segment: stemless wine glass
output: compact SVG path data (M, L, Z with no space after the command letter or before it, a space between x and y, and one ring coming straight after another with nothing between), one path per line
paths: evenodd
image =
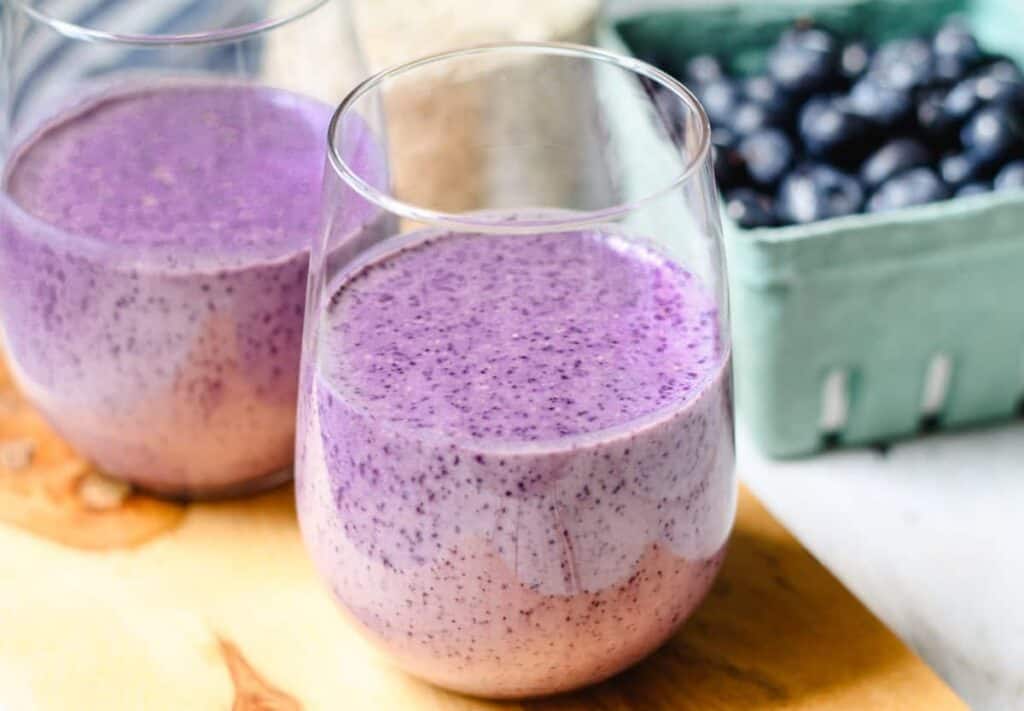
M664 642L704 597L720 565L736 507L729 330L719 214L709 157L709 126L702 108L683 86L648 64L595 49L558 44L502 44L445 53L382 72L353 89L334 115L325 181L324 228L312 251L300 394L296 478L298 512L305 542L334 595L358 626L403 668L434 683L468 693L497 697L544 695L596 682L636 662ZM396 218L394 234L369 246L350 239L348 216L361 200ZM393 173L387 186L363 169L349 137L367 126L387 146ZM408 112L419 106L425 133L440 124L466 140L444 142L446 153L411 128ZM465 181L452 185L457 209L432 184L432 165L443 165L447 181L453 162L465 166ZM408 194L435 196L433 204L411 201ZM427 86L432 101L414 99ZM552 108L538 122L538 105Z
M0 323L10 367L24 393L68 442L111 474L167 496L202 497L252 492L286 479L293 452L295 410L309 246L319 222L324 142L332 108L365 73L344 0L235 0L230 2L106 0L8 0L4 9L4 162L0 243ZM380 152L365 144L366 161Z

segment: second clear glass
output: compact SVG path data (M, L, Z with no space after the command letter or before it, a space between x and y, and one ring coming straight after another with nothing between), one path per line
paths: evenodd
M736 505L727 288L706 116L688 91L652 66L592 49L561 45L509 44L452 52L384 72L356 87L334 115L324 189L324 228L312 251L297 439L296 485L299 520L313 560L343 608L401 667L436 684L483 696L516 697L556 693L603 679L644 657L668 638L704 597L721 563ZM353 137L368 128L389 153L392 176L367 171ZM371 240L350 217L371 204L389 238ZM445 142L425 140L446 131Z

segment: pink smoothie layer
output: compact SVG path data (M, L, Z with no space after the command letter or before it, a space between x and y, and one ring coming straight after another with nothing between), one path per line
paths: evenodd
M67 441L108 472L166 494L192 496L245 490L250 482L272 478L290 463L309 248L318 228L322 171L330 109L323 104L285 92L243 84L173 83L104 94L59 115L15 149L5 172L5 191L18 209L10 208L0 243L0 300L5 341L19 383Z
M735 509L733 438L728 355L720 345L718 313L710 294L694 276L650 247L599 231L536 235L426 235L408 240L329 287L319 325L319 347L309 400L301 406L302 448L297 472L300 520L315 561L342 605L404 668L441 685L486 696L528 696L562 691L608 677L651 652L667 638L704 597L719 566Z

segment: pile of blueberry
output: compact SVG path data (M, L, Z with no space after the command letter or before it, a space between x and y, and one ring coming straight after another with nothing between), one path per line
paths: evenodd
M707 54L687 61L682 78L701 100L712 122L716 178L726 198L728 215L746 228L806 223L863 212L880 212L967 195L1024 186L1024 74L1011 60L984 52L970 32L959 21L950 21L932 36L889 41L876 48L861 40L844 42L827 30L801 21L787 31L769 53L766 74L743 78L730 77L719 59Z

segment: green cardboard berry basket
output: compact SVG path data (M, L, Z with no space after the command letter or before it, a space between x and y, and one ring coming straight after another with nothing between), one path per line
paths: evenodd
M882 215L860 215L803 226L742 230L726 220L726 245L730 269L738 407L764 452L777 457L812 454L829 444L873 444L912 435L924 426L953 427L1014 417L1024 398L1024 193L1015 192L963 198ZM798 17L810 17L839 32L880 40L932 31L950 14L963 14L986 50L1005 53L1024 65L1024 4L1021 0L846 0L735 2L711 7L667 7L612 17L603 29L602 43L672 68L698 53L709 52L730 58L742 73L757 71L774 39Z

